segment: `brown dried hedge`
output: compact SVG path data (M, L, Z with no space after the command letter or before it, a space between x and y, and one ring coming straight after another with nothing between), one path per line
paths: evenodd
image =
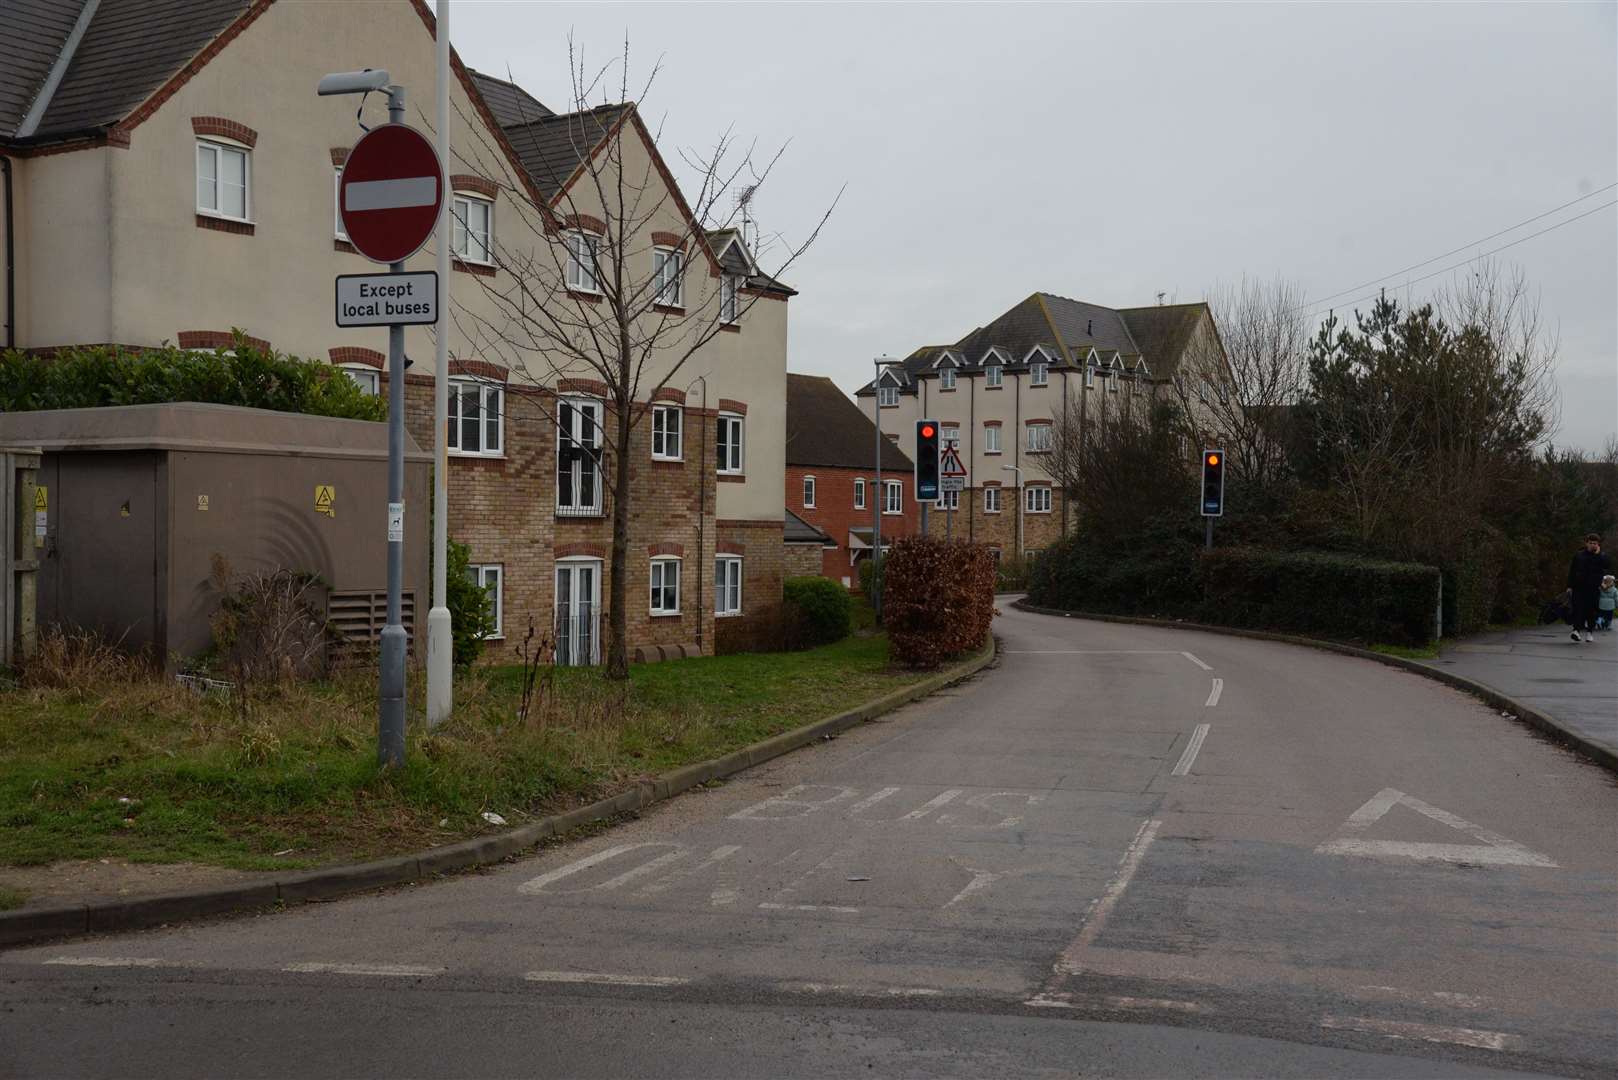
M996 576L994 559L988 547L962 541L948 542L929 536L907 536L897 541L883 564L882 610L893 658L914 668L933 668L952 657L980 647L986 638L993 612Z

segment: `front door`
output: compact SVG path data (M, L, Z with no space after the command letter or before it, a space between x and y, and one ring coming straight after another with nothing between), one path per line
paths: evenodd
M555 661L558 666L583 666L599 663L598 630L598 600L601 562L594 560L559 562L556 567L555 611L557 639Z

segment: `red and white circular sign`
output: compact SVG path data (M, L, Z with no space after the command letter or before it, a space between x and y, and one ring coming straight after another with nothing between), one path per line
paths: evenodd
M433 233L443 201L442 174L439 159L430 141L414 128L401 124L386 124L367 132L353 147L342 169L339 191L339 211L347 237L359 252L379 263L400 262L417 252Z

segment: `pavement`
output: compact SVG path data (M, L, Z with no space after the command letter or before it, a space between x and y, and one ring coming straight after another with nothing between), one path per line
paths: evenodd
M278 913L11 951L0 956L0 1076L263 1075L817 1076L856 1071L899 1076L1613 1076L1618 1054L1618 854L1611 841L1618 791L1611 775L1450 687L1372 662L1274 642L1003 611L1001 662L972 680L824 743L650 809L630 823L476 875Z
M1561 623L1476 635L1443 647L1438 658L1427 664L1462 675L1543 712L1572 730L1618 753L1618 631L1595 632L1593 642L1576 644L1569 639L1569 626Z

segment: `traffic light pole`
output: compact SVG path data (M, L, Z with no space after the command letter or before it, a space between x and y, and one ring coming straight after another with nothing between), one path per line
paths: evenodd
M1213 545L1213 517L1209 516L1205 518L1205 548L1212 551Z

